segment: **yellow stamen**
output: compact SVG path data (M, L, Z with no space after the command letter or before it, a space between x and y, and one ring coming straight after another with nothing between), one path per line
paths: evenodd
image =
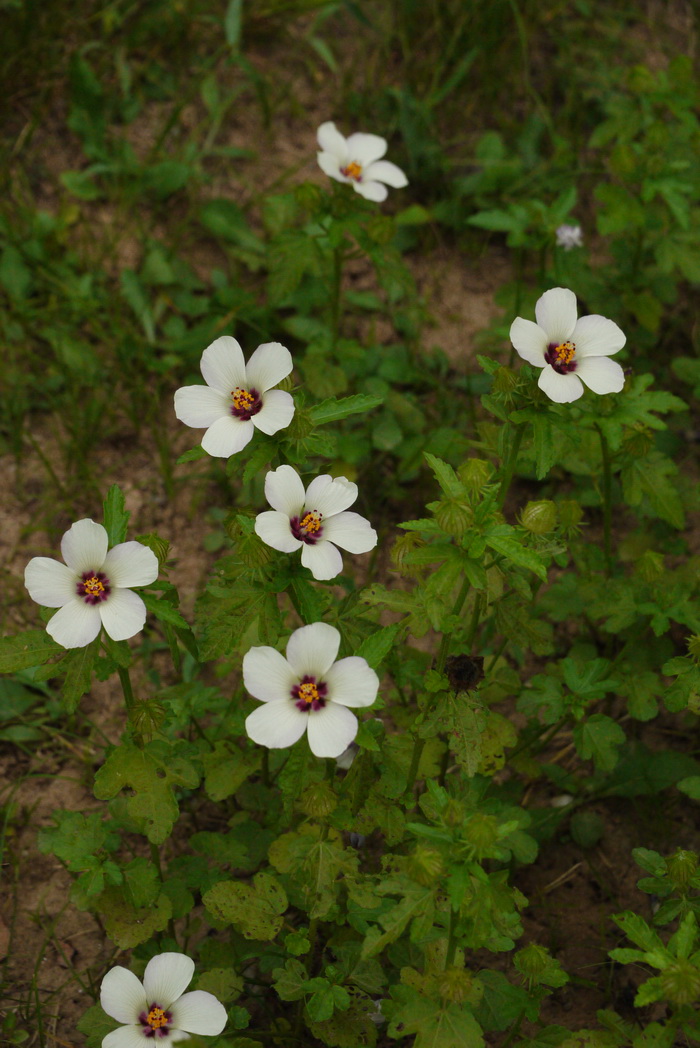
M249 410L253 405L255 401L255 397L248 391L241 388L237 388L231 392L232 401L235 409L240 410Z
M104 593L104 585L96 576L92 576L84 581L83 585L85 590L86 595L94 596L98 596Z
M304 529L307 534L313 534L318 532L321 528L321 519L322 515L316 512L310 511L303 518L300 523L300 528Z
M164 1027L169 1023L164 1010L158 1007L153 1007L148 1014L147 1019L148 1025L153 1029L158 1029Z
M570 341L566 341L556 347L553 352L559 363L567 365L572 361L575 355L575 345Z
M317 687L314 683L301 683L299 687L298 697L309 705L319 700L319 695Z
M361 180L362 170L362 166L352 160L345 168L341 169L342 174L346 177L359 181Z

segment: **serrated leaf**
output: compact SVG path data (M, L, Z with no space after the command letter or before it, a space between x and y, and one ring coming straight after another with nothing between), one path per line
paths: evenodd
M424 452L424 457L434 474L442 491L449 497L458 497L464 493L464 487L454 469L447 463L435 456L427 452Z
M506 535L486 535L485 539L486 545L495 552L503 556L512 563L531 571L545 582L547 578L547 570L540 556L534 551L524 546L516 539Z
M396 624L391 626L381 627L363 641L354 654L365 659L372 669L376 669L393 648L397 637L401 630L401 624Z
M44 664L54 655L66 653L66 649L59 645L43 629L25 631L20 634L0 638L0 673L8 674Z
M389 1035L393 1037L417 1034L412 1048L483 1048L484 1043L481 1028L471 1012L462 1005L440 1003L425 997L417 995L395 1010L388 1028Z
M368 394L357 394L352 396L339 399L330 398L313 407L309 411L310 418L314 426L318 426L343 419L355 414L368 412L381 405L385 399L382 395Z
M208 910L218 919L235 926L246 939L271 940L277 935L283 924L282 916L288 905L286 893L279 882L268 873L260 872L254 876L252 884L247 882L221 881L203 895L203 901Z
M90 688L92 681L92 675L99 652L100 639L99 635L91 643L82 648L70 650L61 663L61 669L65 674L61 690L61 696L67 710L72 713L77 706L80 699Z
M152 594L144 593L140 593L141 598L149 611L160 621L182 629L189 630L191 625L186 621L177 608L171 602L166 599L156 597Z
M592 759L598 771L613 771L619 759L618 749L624 742L626 737L624 731L615 721L603 714L593 714L584 721L575 725L573 734L576 747L580 755L586 760Z
M104 526L107 532L109 549L125 541L130 514L125 508L125 498L123 492L117 484L112 484L103 503L104 517Z

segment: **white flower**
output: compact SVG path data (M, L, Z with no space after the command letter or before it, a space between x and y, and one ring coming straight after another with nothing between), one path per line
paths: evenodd
M354 656L335 661L340 643L340 634L335 627L319 622L296 629L287 641L286 658L270 646L252 647L242 659L245 689L264 704L246 718L245 729L253 741L271 749L292 746L308 728L309 747L317 757L338 758L354 739L358 729L357 719L348 707L369 707L376 699L380 680L363 657Z
M88 518L74 523L61 539L61 551L65 564L51 558L34 557L25 568L25 584L32 599L43 606L61 608L47 623L47 631L56 642L67 648L86 647L98 634L102 626L113 640L125 640L142 630L146 616L144 601L128 587L148 585L158 577L158 559L149 548L136 541L122 542L108 551L108 536L104 527Z
M231 336L221 336L204 350L199 366L207 385L183 387L175 392L175 413L179 420L194 428L208 427L201 443L204 450L212 456L229 457L247 445L256 427L269 436L289 425L294 414L294 402L290 393L272 388L291 372L293 364L290 352L278 342L259 345L246 365L239 342Z
M395 164L381 159L387 150L387 141L378 135L357 132L346 139L336 128L334 123L329 121L319 126L317 133L317 139L321 150L317 155L319 165L326 175L340 182L350 183L356 192L371 201L380 202L387 198L387 185L400 189L408 184L405 174Z
M584 393L582 381L595 393L602 394L621 391L624 384L624 372L619 364L607 358L625 346L626 337L614 322L599 315L590 315L577 319L576 297L570 289L554 288L544 293L537 302L535 309L537 323L518 317L511 326L510 337L514 347L520 356L532 365L542 369L538 382L539 387L556 403L567 403L577 399Z
M258 514L255 524L255 531L264 542L282 552L291 553L301 548L301 563L311 570L315 579L322 580L333 578L342 571L342 558L336 546L355 554L368 552L377 544L377 534L367 520L356 513L344 511L357 499L358 487L344 477L334 478L326 474L316 477L306 490L297 472L290 465L283 465L268 473L265 480L265 495L273 510Z
M101 1048L145 1048L144 1040L172 1043L189 1039L189 1033L212 1035L221 1033L227 1022L227 1011L214 995L205 991L184 992L191 980L194 972L194 962L186 955L174 952L166 952L153 957L146 966L143 983L129 970L120 966L112 968L103 979L101 986L100 1003L105 1012L113 1018L127 1024L105 1035Z
M566 251L583 246L583 239L581 227L577 225L563 224L556 229L556 241L557 245L563 247Z

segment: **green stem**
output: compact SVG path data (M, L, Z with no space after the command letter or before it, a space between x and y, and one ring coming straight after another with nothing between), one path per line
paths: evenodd
M515 429L515 432L508 457L504 465L504 470L498 494L497 503L498 508L502 509L511 484L517 460L517 457L524 433L524 424L518 424Z
M456 929L457 919L457 913L453 907L450 912L448 939L445 961L445 970L453 966L457 947Z
M610 577L612 573L611 530L612 498L611 499L612 481L611 458L607 438L600 427L596 426L600 440L603 468L603 508L604 530L604 549L606 568L606 577Z
M426 740L417 736L414 741L412 757L407 777L407 791L413 792L422 754Z
M140 749L143 749L144 743L141 733L136 730L135 725L136 704L131 683L128 669L125 667L118 667L118 672L126 705L129 722L133 740Z
M342 246L334 247L333 254L333 274L331 308L332 348L335 349L339 336L342 312L341 308L342 302L342 276L344 252Z
M443 674L448 654L449 648L453 633L443 633L436 661L436 671ZM458 616L461 612L469 592L470 584L466 576L463 581L452 611L452 616Z
M516 1018L509 1031L500 1048L505 1048L512 1043L519 1031L525 1016L524 1008Z

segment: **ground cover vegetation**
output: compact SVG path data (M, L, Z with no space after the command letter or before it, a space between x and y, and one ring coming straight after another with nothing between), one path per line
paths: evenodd
M226 1048L302 1045L438 1048L663 1048L700 1042L700 854L698 461L700 208L697 30L692 5L502 0L316 0L93 2L2 0L6 162L0 217L0 440L8 504L24 514L6 551L0 693L3 963L2 1044L130 1048L151 1040ZM448 305L465 337L443 346L429 272L448 251L453 270L478 273L491 320L474 326L459 292ZM61 871L64 897L57 909L26 912L32 869ZM70 802L41 815L21 790L71 782ZM89 958L58 927L69 911L92 945ZM594 915L594 959L576 954L587 906ZM180 549L204 550L193 580Z

